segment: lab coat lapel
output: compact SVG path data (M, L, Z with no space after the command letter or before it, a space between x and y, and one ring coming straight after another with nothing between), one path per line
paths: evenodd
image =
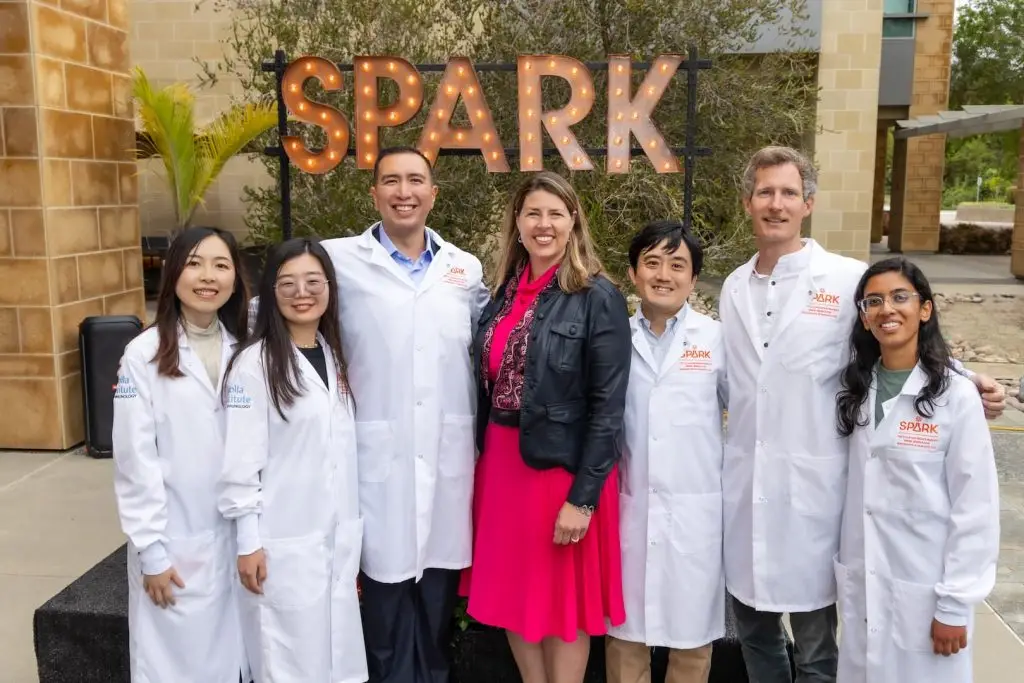
M204 367L198 356L189 344L188 339L183 327L179 324L178 331L179 359L179 366L184 373L195 378L210 394L215 394L216 392Z
M298 346L294 346L294 352L296 356L300 371L305 375L304 379L313 384L321 391L329 392L331 390L329 386L324 384L322 378L316 369L300 350ZM332 365L330 357L330 351L323 337L318 331L316 337L320 346L323 350L327 363L327 369L328 379L330 381Z
M431 262L419 286L419 292L425 292L440 281L446 276L455 264L456 253L453 247L438 236L436 232L427 228L429 239L439 246L433 255ZM452 282L458 282L459 278L453 275ZM460 280L465 281L465 274Z
M699 322L689 309L688 302L679 314L685 317L676 324L670 332L673 336L668 351L663 360L658 373L659 380L680 364L680 358L689 344L689 340L694 337L699 326Z
M415 285L406 272L394 260L384 247L373 234L373 230L378 227L382 230L384 229L378 222L366 230L361 236L360 249L356 251L364 260L373 266L385 272L407 287L415 289Z
M892 443L893 439L887 438L892 429L894 413L901 412L897 410L901 402L913 407L913 402L927 382L927 376L918 363L908 377L899 394L890 399L883 404L883 416L871 437L871 449L883 447L888 443ZM874 425L874 409L877 393L877 370L873 373L871 388L869 392L868 402L864 407L868 417L870 425Z
M827 265L821 257L824 253L823 249L813 240L809 240L811 252L808 267L802 270L799 275L797 284L786 302L782 311L773 335L775 339L779 339L789 325L799 317L812 301L817 285L827 274Z
M237 347L237 339L221 325L222 337L221 360L217 390L219 393L223 385L228 365Z
M749 341L759 356L763 356L763 347L758 343L759 335L755 321L756 315L751 306L750 280L752 276L754 264L757 258L757 253L745 265L740 267L732 291L736 313L743 325Z
M643 328L643 324L640 320L640 314L639 309L632 317L630 321L632 332L632 343L634 348L651 371L652 375L657 376L658 372L654 359L654 355L649 343L646 333Z

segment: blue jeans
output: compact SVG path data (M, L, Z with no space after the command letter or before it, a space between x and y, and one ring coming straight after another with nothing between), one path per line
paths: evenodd
M794 683L784 627L781 614L756 610L730 596L741 646L750 683ZM810 612L790 613L790 623L793 634L796 683L836 683L838 657L837 632L837 612L835 604Z

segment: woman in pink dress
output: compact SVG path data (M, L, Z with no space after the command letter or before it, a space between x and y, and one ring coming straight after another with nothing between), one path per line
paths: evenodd
M584 679L591 638L624 621L619 535L617 463L631 353L631 338L625 299L604 274L576 194L563 178L547 171L531 176L514 195L502 228L498 277L491 302L483 311L473 348L478 370L477 440L481 453L476 472L473 565L463 574L462 593L468 596L468 614L481 623L505 629L524 683L578 683Z

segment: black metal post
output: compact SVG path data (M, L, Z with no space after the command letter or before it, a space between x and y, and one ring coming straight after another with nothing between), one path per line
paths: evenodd
M275 72L278 122L278 145L268 147L264 150L265 154L277 157L279 162L279 186L281 205L281 218L282 240L286 241L292 237L291 202L290 173L290 162L281 139L288 134L287 123L287 109L284 102L282 85L284 73L288 65L287 57L284 51L279 49L275 51L274 62L263 62L262 69L265 73L271 71Z
M697 118L698 75L700 69L711 68L711 60L700 60L696 46L690 46L686 60L687 104L686 137L684 159L684 213L683 222L688 228L692 226L694 173L695 169L696 155L705 156L710 154L710 148L696 148Z

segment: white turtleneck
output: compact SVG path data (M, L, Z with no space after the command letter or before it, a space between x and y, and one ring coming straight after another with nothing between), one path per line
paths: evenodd
M222 346L222 338L219 318L215 317L212 323L207 328L201 328L182 318L183 326L190 346L200 359L206 369L212 385L216 387L219 381Z

